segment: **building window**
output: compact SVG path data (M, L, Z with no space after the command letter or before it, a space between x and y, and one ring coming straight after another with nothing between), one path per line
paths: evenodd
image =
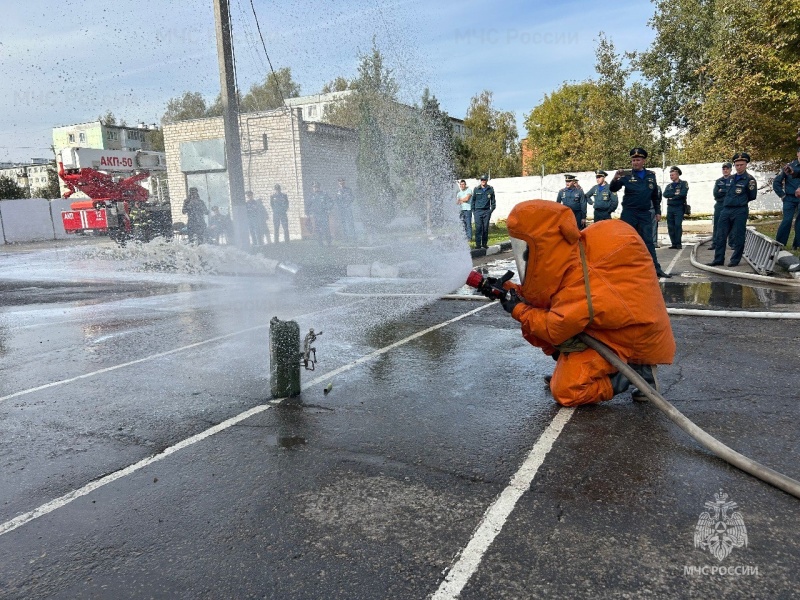
M85 143L86 141L86 137L85 133L81 132L80 134L79 132L79 140L80 142Z
M312 118L317 116L316 115L316 111L317 107L315 106L309 106L307 109L308 117Z
M107 136L108 140L114 140L114 141L118 139L118 132L109 130L108 132L107 130Z
M262 135L262 141L263 151L267 151L268 149L268 137L266 133Z
M68 142L71 143L75 143L75 137L74 133L70 133L69 135L68 133Z

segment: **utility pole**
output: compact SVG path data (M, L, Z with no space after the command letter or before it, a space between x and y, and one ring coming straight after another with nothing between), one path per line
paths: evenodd
M239 111L237 90L235 89L230 30L230 20L228 0L213 0L214 4L216 33L223 113L228 184L230 197L230 214L233 222L235 242L238 247L243 248L249 247L249 234L244 195L244 187L239 126Z

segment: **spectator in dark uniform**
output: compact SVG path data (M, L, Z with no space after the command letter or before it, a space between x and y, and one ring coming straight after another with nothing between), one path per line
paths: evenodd
M718 228L718 223L723 204L724 199L730 186L733 181L733 177L731 174L732 164L728 162L722 164L722 177L716 180L714 187L713 193L715 201L713 217L712 242L709 248L713 250L715 247L714 242Z
M577 225L580 230L584 229L586 225L587 207L587 202L584 194L578 186L577 178L573 175L567 174L565 178L566 187L561 189L558 193L556 202L562 204L573 211Z
M665 188L663 192L663 196L667 201L667 223L668 231L671 243L670 249L682 249L682 224L685 213L689 186L687 182L680 179L682 172L678 166L672 166L669 171L671 181Z
M245 204L247 213L252 245L263 245L266 237L266 243L270 242L268 229L266 223L268 215L265 207L260 199L254 199L253 193L249 191L246 194L246 200Z
M657 276L668 278L672 276L663 271L658 261L653 242L654 229L650 210L654 209L656 217L660 220L661 208L658 188L655 173L644 168L647 151L640 147L630 149L631 164L632 168L628 174L623 170L618 170L615 174L610 186L611 191L616 192L624 188L621 219L636 229L645 243L654 263Z
M716 237L714 241L715 249L715 254L713 262L707 264L711 266L720 266L724 264L725 252L725 243L731 233L734 248L728 266L733 267L738 266L744 250L746 226L749 211L748 204L757 198L757 184L755 178L745 170L751 159L749 154L745 152L740 152L735 154L732 160L736 173L724 199Z
M329 222L329 217L331 206L331 200L323 191L319 182L312 183L312 193L309 200L308 210L309 214L312 218L314 231L317 238L318 242L324 245L331 245L331 236Z
M488 175L482 175L480 178L480 185L474 188L472 194L472 205L475 228L475 248L488 248L488 243L489 227L491 215L496 207L496 199L493 187L488 185Z
M276 245L279 241L279 229L283 227L285 241L289 242L288 221L289 200L287 195L281 191L281 187L277 182L274 186L274 192L270 197L270 205L272 209L273 217L274 237Z
M618 208L618 201L617 194L611 192L609 186L606 182L607 172L600 170L596 172L596 179L597 183L585 194L586 198L587 204L594 205L594 223L612 218L612 213Z
M800 248L800 214L797 207L800 202L800 146L797 150L797 159L786 165L773 181L773 189L782 201L783 205L783 218L776 235L776 240L785 246L787 246L795 213L798 213L795 223L795 234L792 246L793 251Z
M206 227L205 215L209 214L206 205L199 196L197 188L193 187L189 189L189 193L183 204L182 213L187 215L187 227L188 241L191 243L203 243L205 239Z
M344 178L339 178L338 183L339 187L336 193L335 201L338 219L342 234L345 239L352 240L355 236L355 230L353 210L354 199L354 195L351 189L347 187Z

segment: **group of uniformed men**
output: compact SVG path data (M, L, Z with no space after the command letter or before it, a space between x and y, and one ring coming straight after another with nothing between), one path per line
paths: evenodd
M608 175L605 171L596 171L597 184L584 194L574 175L565 175L566 187L559 191L556 201L573 210L579 229L587 226L587 204L595 203L595 222L608 219L617 207L616 192L624 188L621 219L635 228L644 241L653 260L658 277L671 277L661 269L655 251L657 240L657 224L661 217L661 196L667 200L667 227L672 249L681 249L683 217L690 211L687 201L689 183L681 179L682 171L677 165L670 168L670 181L661 193L654 171L645 169L645 161L648 155L645 149L638 147L630 150L631 170L617 170L608 186L605 181ZM733 249L728 266L737 266L742 258L748 212L748 203L756 199L757 187L755 179L746 169L751 159L747 152L737 152L731 162L723 165L723 176L717 180L714 187L715 207L713 221L713 238L714 260L710 265L715 266L724 264L726 240ZM800 196L800 178L795 186L776 182L776 192L784 198L784 204L791 204L796 209ZM784 176L788 181L793 175L800 177L800 147L798 150L797 170L788 164L784 171ZM787 240L794 210L783 213L791 212L785 232L781 231ZM796 238L795 245L800 247L800 238ZM731 174L732 166L736 172ZM782 186L779 192L778 183Z

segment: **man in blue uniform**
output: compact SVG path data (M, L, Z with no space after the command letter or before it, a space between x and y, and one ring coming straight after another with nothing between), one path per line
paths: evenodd
M655 173L644 168L647 151L640 147L630 149L631 165L631 171L617 170L610 184L610 191L616 192L624 187L621 219L636 229L646 245L654 264L657 276L667 278L672 276L663 271L658 261L653 242L654 231L650 209L654 209L656 218L660 220L661 208Z
M745 170L751 159L749 154L745 152L740 152L735 154L732 160L736 173L723 201L723 207L720 215L717 234L714 241L715 249L715 256L713 262L707 264L711 266L720 266L724 264L725 254L725 243L731 233L733 250L728 267L738 266L744 250L746 225L748 216L748 204L757 198L757 184L755 178Z
M718 228L719 216L722 210L724 198L727 194L728 189L733 181L733 177L731 174L732 164L728 162L722 164L722 177L716 180L713 191L715 202L713 217L712 242L709 249L715 249L715 241Z
M609 186L606 182L607 173L601 170L596 172L596 179L597 183L586 193L586 203L594 205L594 223L612 218L612 214L618 206L618 199L616 194L611 192Z
M475 226L475 248L488 248L488 240L490 217L496 206L495 192L492 186L488 186L488 175L482 175L480 179L480 185L473 189L472 198L472 207Z
M667 201L667 220L668 232L671 244L670 249L682 249L682 225L689 187L687 182L680 180L682 173L681 169L676 166L670 167L670 182L665 188L663 192L663 196Z
M583 192L578 186L577 178L573 175L565 175L566 187L561 189L558 193L556 201L571 209L575 217L579 229L584 229L586 225L587 207L587 202Z
M773 182L773 189L783 202L783 218L776 235L776 240L785 246L787 245L794 217L800 202L800 146L797 150L797 159L786 165L782 171L776 176ZM800 212L795 223L795 234L792 246L793 250L800 248Z

